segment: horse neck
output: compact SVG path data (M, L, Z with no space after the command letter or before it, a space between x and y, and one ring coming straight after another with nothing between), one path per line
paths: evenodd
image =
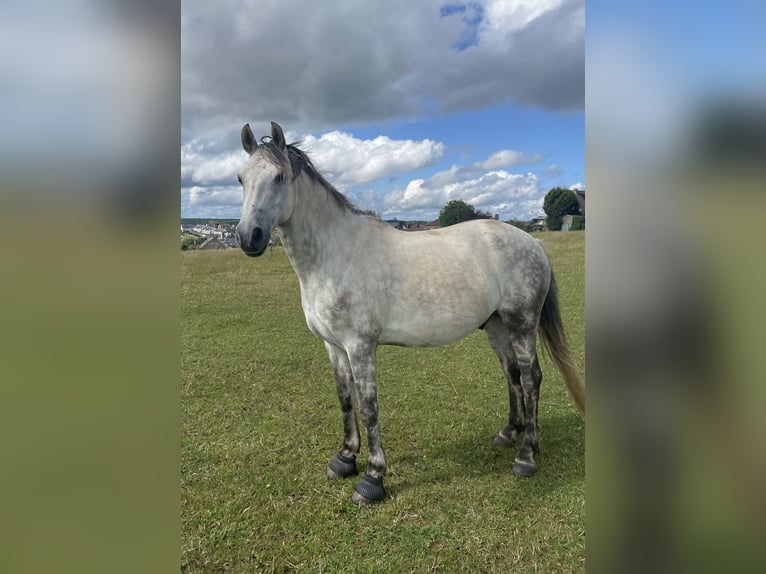
M300 279L322 270L334 258L342 257L345 246L340 237L353 237L343 232L353 226L359 224L360 216L351 213L336 202L322 186L312 181L305 174L296 179L294 207L289 219L280 226L280 230L285 251Z

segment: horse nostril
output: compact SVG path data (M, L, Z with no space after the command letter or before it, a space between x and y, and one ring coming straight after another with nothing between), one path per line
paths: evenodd
M253 231L251 239L251 245L256 246L260 245L263 238L264 233L261 227L256 227Z

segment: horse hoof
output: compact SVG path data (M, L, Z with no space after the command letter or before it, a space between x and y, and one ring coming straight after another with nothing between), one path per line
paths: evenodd
M502 431L493 439L493 444L497 446L508 447L514 446L514 440L504 435Z
M512 469L513 472L517 477L524 478L532 477L537 471L537 464L533 461L528 461L517 459L514 462Z
M352 495L352 503L366 506L385 499L385 491L383 487L383 477L371 477L365 472L360 480L357 484L355 491Z
M327 469L327 475L328 479L333 480L340 478L345 478L357 474L356 461L355 457L347 457L343 455L342 451L337 453L330 462Z

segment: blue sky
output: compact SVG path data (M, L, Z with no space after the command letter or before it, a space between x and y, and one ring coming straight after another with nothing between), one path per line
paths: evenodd
M638 172L657 172L657 166L672 163L692 150L694 127L704 109L713 102L725 102L731 106L763 107L766 96L766 36L763 32L763 24L766 20L766 4L755 0L728 2L644 2L626 3L595 0L588 3L586 62L587 133L591 159L624 173L627 167Z
M361 207L376 210L384 218L433 220L447 201L460 198L504 218L528 219L542 213L542 198L552 186L584 187L584 5L582 1L550 0L448 2L395 0L384 4L329 1L307 7L296 0L252 7L250 2L233 2L231 11L213 10L208 3L192 0L182 3L182 217L239 217L241 196L234 174L245 158L238 139L241 126L248 121L257 135L267 135L272 120L281 124L290 140L300 140L324 176Z

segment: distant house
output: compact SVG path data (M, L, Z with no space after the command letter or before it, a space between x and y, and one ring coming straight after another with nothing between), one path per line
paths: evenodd
M402 230L406 228L407 224L404 222L397 219L393 219L395 220L390 220L386 221L387 224L395 228L395 229Z
M530 227L530 231L546 231L547 229L546 216L537 217L532 219L529 223Z
M574 190L578 204L581 220L578 225L573 226L577 229L585 229L585 190ZM573 218L575 216L564 216L562 224L562 231L567 231L572 228Z
M581 215L585 216L585 190L575 190L575 194L577 199L580 212Z
M562 216L562 220L561 231L569 231L573 229L585 229L585 190L572 190L575 194L577 201L579 214L566 215ZM547 225L545 223L545 217L533 219L532 224L536 225L535 230L540 230L547 229ZM542 228L538 229L537 221L542 220Z
M221 249L227 247L221 243L216 237L210 237L203 242L203 243L199 245L198 249L202 250L206 250Z
M431 229L438 229L440 226L438 219L427 223L420 221L405 222L394 219L392 220L386 220L386 223L396 229L404 231L421 231Z

